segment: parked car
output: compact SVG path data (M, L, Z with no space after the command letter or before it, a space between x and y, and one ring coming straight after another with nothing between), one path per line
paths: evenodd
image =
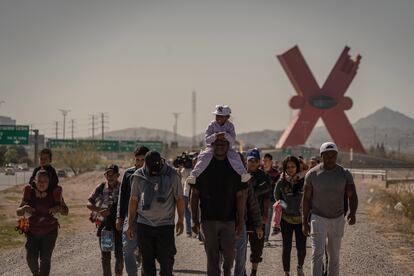
M58 170L57 173L58 177L64 178L67 177L67 174L65 170Z
M21 171L29 171L29 167L27 163L22 163L18 165L18 170Z
M6 167L5 171L5 175L15 175L15 171L14 168L10 167Z

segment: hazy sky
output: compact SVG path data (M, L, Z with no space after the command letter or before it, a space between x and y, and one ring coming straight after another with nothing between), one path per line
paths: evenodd
M7 102L0 107L0 114L15 117L20 124L33 124L48 135L53 135L53 122L63 119L58 109L72 109L67 119L76 118L76 135L88 135L89 115L104 111L109 115L109 126L111 130L137 126L172 129L173 119L172 112L181 112L178 130L180 134L191 135L191 93L194 88L197 92L197 132L201 132L212 118L211 112L217 103L226 103L232 107L237 132L267 129L284 129L289 119L288 99L296 93L275 56L298 44L317 80L322 85L344 46L349 45L353 56L359 53L363 56L359 71L347 94L354 99L354 108L347 113L352 122L385 106L414 117L413 73L414 55L414 0L336 0L212 1L172 1L36 0L0 0L0 100Z

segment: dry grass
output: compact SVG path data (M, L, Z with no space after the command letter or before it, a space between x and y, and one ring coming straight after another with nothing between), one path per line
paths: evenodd
M407 234L414 238L414 192L411 187L403 186L402 185L386 189L376 187L372 199L370 211L371 215L381 224L385 226L385 228ZM402 207L399 211L394 208L398 203L402 203Z
M25 240L24 235L19 234L15 229L17 222L17 217L15 213L16 209L20 202L22 190L22 185L3 190L0 197L1 206L0 204L0 247L5 249L21 245Z
M94 229L94 225L89 222L89 212L86 207L87 199L89 195L98 184L104 181L103 172L88 172L72 178L61 179L60 185L63 187L63 195L69 208L69 216L60 216L59 221L61 227L59 232L64 235L77 233ZM22 197L23 185L18 185L5 190L0 193L0 248L3 249L21 246L25 240L25 236L20 234L14 230L17 223L18 218L16 214L16 210Z
M367 209L369 214L378 226L378 229L390 245L390 249L391 257L396 264L406 267L410 271L414 273L414 250L414 219L413 215L414 193L410 190L411 188L395 186L387 189L371 183L372 186L374 191L371 195L370 203ZM394 206L400 202L403 204L404 208L399 211L394 209Z

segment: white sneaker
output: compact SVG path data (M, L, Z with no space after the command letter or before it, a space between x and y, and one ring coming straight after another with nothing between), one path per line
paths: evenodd
M251 178L252 177L250 173L244 173L241 177L241 181L244 182L248 182Z

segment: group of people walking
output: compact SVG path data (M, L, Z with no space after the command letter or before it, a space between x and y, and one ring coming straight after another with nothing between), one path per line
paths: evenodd
M188 237L198 236L204 246L207 262L207 276L225 275L246 276L247 245L250 244L249 260L251 264L250 276L261 275L259 265L262 261L264 247L269 244L269 236L281 233L282 241L282 263L285 274L290 276L293 233L295 237L298 264L296 270L298 276L304 275L303 266L305 262L307 238L311 238L311 271L314 276L326 275L330 276L339 275L339 253L346 219L350 225L354 224L358 201L356 190L351 174L337 163L338 149L334 143L328 142L320 146L321 164L315 159L307 164L301 157L287 156L283 161L280 168L274 163L272 155L266 153L262 158L259 150L255 148L248 151L245 155L237 153L233 147L236 140L234 126L229 120L231 111L229 107L220 105L214 110L215 120L208 126L205 136L207 146L193 162L174 167L161 157L160 153L141 147L134 152L135 164L124 172L121 182L117 181L120 175L118 165L107 166L104 174L106 181L98 185L89 197L87 206L91 211L91 221L97 225L97 233L101 250L103 275L112 275L111 252L115 255L115 275L121 275L124 267L128 275L137 275L139 265L143 276L153 276L157 275L156 262L159 262L159 274L165 276L173 275L174 259L176 253L175 238L185 231ZM36 173L32 184L27 186L18 214L30 213L27 247L27 260L33 275L49 275L50 260L57 234L57 219L55 213L67 214L68 210L63 200L61 187L56 184L44 185L51 179L50 164L42 165ZM36 221L41 214L35 211L47 197L48 232L37 231ZM35 246L34 243L43 243L48 246ZM325 251L329 261L324 263ZM40 270L37 264L40 251Z

